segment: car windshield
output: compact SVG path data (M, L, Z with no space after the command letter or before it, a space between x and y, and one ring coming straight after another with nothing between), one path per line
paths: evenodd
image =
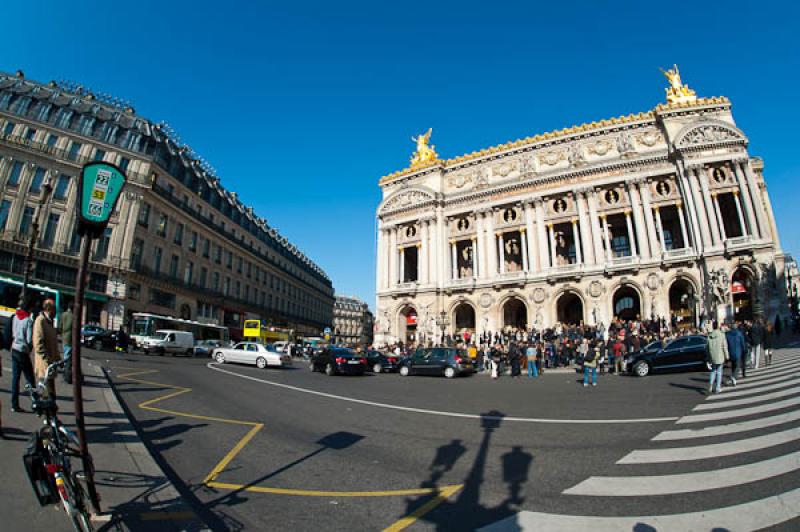
M655 351L661 348L663 346L662 345L660 341L654 341L656 342L652 342L644 347L642 351L648 352Z
M167 338L168 334L169 333L163 332L156 332L153 336L154 339L159 340L164 340Z
M331 355L337 357L357 357L356 353L348 349L338 348L331 348L330 351Z

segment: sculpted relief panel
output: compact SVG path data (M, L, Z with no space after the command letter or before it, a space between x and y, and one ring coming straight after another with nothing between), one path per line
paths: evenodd
M398 193L392 197L388 199L381 209L381 212L389 211L402 208L414 206L433 199L433 195L420 190L410 190Z

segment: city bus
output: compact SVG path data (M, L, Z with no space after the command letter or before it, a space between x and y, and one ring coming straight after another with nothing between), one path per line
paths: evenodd
M207 340L217 340L226 345L229 340L229 332L226 327L189 320L147 313L133 313L132 317L130 338L134 346L138 346L143 339L151 337L159 330L176 330L192 332L196 341Z
M6 320L11 319L16 310L23 283L16 279L5 277L0 277L0 325L5 326ZM61 296L60 291L53 288L33 283L28 283L28 297L30 301L33 301L35 306L34 311L37 312L41 309L41 302L48 297L54 299L56 304L57 314L61 311Z

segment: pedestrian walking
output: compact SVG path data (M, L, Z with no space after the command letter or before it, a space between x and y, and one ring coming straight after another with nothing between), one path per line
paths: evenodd
M764 328L760 318L755 320L751 329L751 337L753 345L753 369L757 369L760 365L763 352Z
M528 377L531 378L538 377L539 375L537 364L537 351L533 344L528 344L526 348L526 354L528 373Z
M745 360L746 346L743 334L735 322L729 331L725 333L728 351L731 362L731 381L734 387L737 383L736 378L741 368L742 378L746 378L746 367Z
M56 330L54 327L54 321L56 308L53 300L48 298L43 303L42 310L33 325L33 348L35 359L34 371L37 379L41 379L45 378L48 365L61 360L61 354L58 347L58 339ZM56 398L55 380L52 377L46 381L47 392L51 400Z
M73 316L72 309L68 306L61 314L59 321L59 327L61 338L63 345L63 358L65 361L63 372L63 379L65 383L72 384L72 366L71 362L72 346L72 338Z
M719 328L719 323L715 320L712 325L713 329L708 336L708 354L711 365L711 370L709 378L709 382L708 393L720 393L722 385L722 369L724 364L729 358L726 337Z
M773 347L773 328L771 324L767 323L764 329L764 357L765 365L770 366L772 361Z
M33 367L31 361L33 322L29 313L30 304L26 302L17 310L12 318L12 342L11 351L12 359L11 408L13 412L24 412L19 403L19 390L20 376L23 375L29 386L35 387Z
M521 355L520 350L517 343L514 342L510 344L508 355L509 363L511 367L511 373L512 377L517 378L521 375Z
M590 373L592 378L592 386L597 386L597 360L595 357L595 350L590 350L583 359L583 371L584 369L583 385L584 387L588 386L588 382Z
M624 359L626 352L626 348L625 343L621 340L617 340L614 344L612 349L613 349L615 365L615 372L617 376L621 375L624 369Z

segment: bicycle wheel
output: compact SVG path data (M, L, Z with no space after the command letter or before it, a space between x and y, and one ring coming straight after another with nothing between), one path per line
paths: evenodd
M87 498L84 489L82 485L74 473L70 472L64 476L63 479L69 500L67 501L62 498L63 505L72 522L74 529L78 532L92 532L93 530L90 519L90 516L86 506Z

